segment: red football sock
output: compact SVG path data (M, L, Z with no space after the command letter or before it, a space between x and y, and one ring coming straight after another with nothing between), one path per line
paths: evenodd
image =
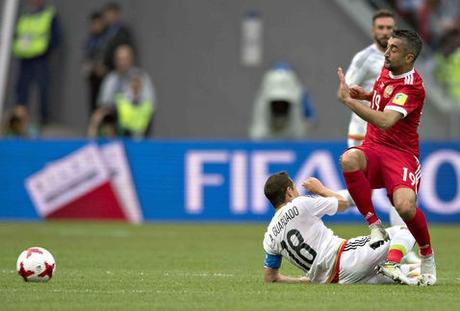
M404 255L402 251L398 249L390 249L387 256L387 261L396 263L400 263Z
M432 254L432 250L428 228L427 224L426 219L423 212L418 208L416 208L416 213L413 219L405 222L409 230L414 237L419 247L420 253L423 257Z
M369 225L379 221L374 209L371 198L372 192L369 182L366 178L363 171L359 170L358 171L348 172L342 172L347 186L347 188L357 207L360 212L365 218Z

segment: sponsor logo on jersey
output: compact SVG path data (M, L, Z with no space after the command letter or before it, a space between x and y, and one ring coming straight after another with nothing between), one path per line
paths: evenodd
M389 98L393 92L393 86L391 85L389 85L385 88L384 93L384 98Z
M406 94L402 93L397 93L394 97L392 103L398 105L402 106L406 103L408 96Z

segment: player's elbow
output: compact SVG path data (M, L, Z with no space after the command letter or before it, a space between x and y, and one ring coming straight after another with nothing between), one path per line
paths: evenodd
M387 130L393 127L403 116L401 113L391 110L385 110L380 116L379 120L376 122L376 126L381 129L383 130Z

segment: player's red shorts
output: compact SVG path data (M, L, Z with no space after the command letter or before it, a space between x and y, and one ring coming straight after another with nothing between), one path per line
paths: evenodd
M367 160L367 167L365 171L365 174L370 183L372 189L386 188L388 196L391 200L393 192L397 189L403 187L412 189L416 194L418 190L421 173L421 167L418 159L413 155L394 149L385 146L372 144L371 146L367 145L363 145L356 147L351 147L363 151Z

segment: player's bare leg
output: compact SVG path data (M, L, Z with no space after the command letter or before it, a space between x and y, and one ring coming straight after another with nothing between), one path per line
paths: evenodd
M340 159L340 163L342 167L343 175L349 192L361 214L365 217L371 231L369 244L374 249L380 246L389 239L389 237L382 224L375 212L371 197L372 197L372 190L368 180L364 174L364 171L367 165L366 157L362 151L358 149L349 149L344 153Z
M434 285L436 282L436 267L427 224L424 214L420 209L416 207L416 194L412 189L406 188L398 188L393 194L393 200L395 207L403 220L404 220L408 228L416 240L420 250L421 260L421 270L420 285Z

